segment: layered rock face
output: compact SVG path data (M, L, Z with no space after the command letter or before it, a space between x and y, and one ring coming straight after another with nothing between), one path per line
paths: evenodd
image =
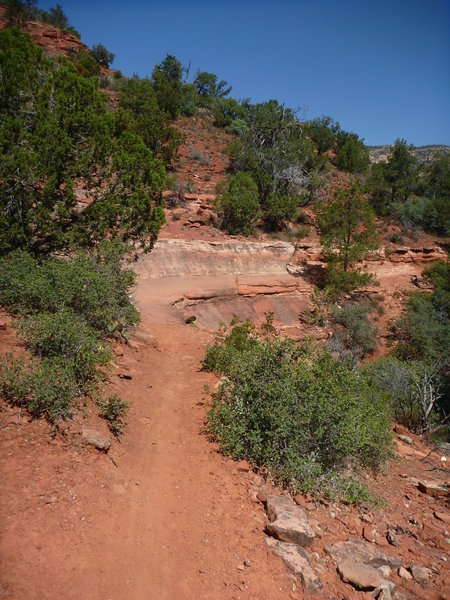
M216 330L220 322L229 323L235 314L243 320L249 318L256 322L264 321L266 313L273 312L276 326L294 328L299 325L299 314L306 309L312 286L303 278L289 273L286 269L295 249L292 244L281 242L257 242L233 240L218 242L175 240L160 240L150 255L142 257L137 268L140 278L140 286L155 296L155 300L172 304L174 319L196 322L199 327L212 331Z

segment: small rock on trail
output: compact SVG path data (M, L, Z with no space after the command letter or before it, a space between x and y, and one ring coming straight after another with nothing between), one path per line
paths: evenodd
M349 583L357 589L360 590L372 590L380 587L383 581L381 574L375 568L368 565L365 565L350 558L348 558L338 564L338 571L341 578L345 583Z
M339 564L350 557L355 560L363 564L377 568L386 565L392 568L399 568L402 564L402 558L381 552L371 544L357 539L353 539L346 541L342 541L330 546L325 547L325 552L328 554Z
M269 496L266 503L266 508L268 516L271 521L266 527L266 531L271 535L281 541L297 544L303 547L309 546L313 543L315 535L306 513L304 509L296 505L288 496Z
M91 445L98 449L100 451L106 452L110 449L111 443L111 439L108 437L93 429L83 429L82 434L82 438L86 444Z
M270 549L282 559L285 564L298 578L301 581L303 588L311 594L320 594L322 589L322 584L320 579L313 567L310 559L306 551L300 545L284 542L269 537L265 540Z

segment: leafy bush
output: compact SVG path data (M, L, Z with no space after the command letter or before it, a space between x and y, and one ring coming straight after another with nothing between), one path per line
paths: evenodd
M93 255L83 251L71 260L48 258L40 263L23 250L14 251L0 260L0 304L22 314L32 314L43 311L54 313L64 309L69 309L95 331L97 335L105 337L115 332L120 333L139 321L139 313L131 302L128 293L135 280L133 271L122 268L121 261L125 248L121 243L103 243Z
M17 327L32 357L27 361L8 358L0 362L0 392L7 401L27 408L34 417L44 416L53 423L68 417L76 400L89 396L99 403L102 416L107 418L114 434L121 431L127 403L116 396L104 400L101 391L101 383L104 377L102 369L113 358L106 339L114 335L128 336L128 329L139 321L139 313L129 299L129 291L134 282L134 273L122 266L121 262L126 246L116 241L103 243L92 255L83 252L71 259L47 258L40 262L22 250L15 251L0 260L0 303L22 316Z
M432 294L416 292L409 296L406 306L406 311L394 324L392 329L396 343L390 356L376 362L367 369L376 384L391 404L397 419L415 431L429 435L438 431L449 433L450 409L450 388L448 347L450 347L450 267L448 263L437 262L424 271L424 277L430 280L434 286Z
M219 213L222 217L222 227L231 234L236 234L241 233L245 235L250 235L253 226L258 218L260 207L258 199L258 189L256 184L249 173L240 172L231 176L228 185L227 191L218 197L218 201L217 205Z
M338 362L326 351L314 350L306 344L298 346L289 339L261 339L252 325L246 323L234 327L227 337L223 332L213 345L208 348L204 367L226 376L214 396L208 418L209 431L218 442L223 452L237 459L246 459L259 467L267 469L281 482L292 489L321 493L331 496L345 496L350 500L361 499L362 487L355 484L355 475L359 468L379 469L390 453L390 416L386 406L380 398L374 395L362 373L347 363Z
M93 46L90 52L92 56L99 64L108 68L113 63L115 56L113 53L109 52L103 44L98 44Z
M337 139L338 149L337 153L336 164L339 169L353 173L363 173L367 171L370 163L368 151L363 142L358 136L357 134L340 131L337 135Z
M295 220L297 218L299 199L295 196L286 194L282 195L274 193L270 193L263 208L263 216L265 221L269 227L279 226L283 222Z
M12 357L7 357L0 360L0 392L3 398L11 404L26 408L33 417L45 416L51 423L55 423L60 419L66 419L69 415L69 410L78 392L77 385L71 369L61 360L46 359L40 360L35 359L28 362Z
M76 51L71 52L70 57L74 65L78 72L81 76L86 78L99 76L101 71L100 65L91 54L91 53L85 50L80 49Z
M107 421L112 432L116 435L121 433L125 425L124 420L129 410L129 403L120 398L116 393L99 401L100 415Z
M390 354L365 368L372 386L378 389L378 393L382 395L390 405L395 419L417 433L429 435L444 430L448 431L448 386L443 379L437 364L433 365L422 361L404 361Z
M78 385L82 387L98 379L100 373L96 367L107 364L112 358L112 353L100 343L95 332L81 319L68 309L63 309L55 313L42 312L21 320L19 330L27 348L35 355L41 358L63 359L67 368L72 370Z
M330 347L337 350L341 358L349 357L352 361L358 361L366 355L373 353L377 345L377 331L373 324L368 317L370 306L363 304L347 304L341 307L335 306L332 313L332 322L341 327L334 330L333 335L330 341Z

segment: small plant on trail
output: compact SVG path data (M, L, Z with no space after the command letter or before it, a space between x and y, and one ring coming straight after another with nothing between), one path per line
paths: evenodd
M129 403L120 398L116 393L106 398L99 400L100 414L108 423L110 430L116 435L120 434L125 426L124 420L129 410Z

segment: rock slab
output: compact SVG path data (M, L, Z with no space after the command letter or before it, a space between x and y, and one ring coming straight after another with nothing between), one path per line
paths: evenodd
M313 567L310 559L306 551L300 545L291 543L284 542L271 538L266 538L266 543L273 552L281 558L289 570L293 572L298 578L302 585L304 590L314 595L320 594L322 590L322 583L319 577Z
M315 535L306 513L304 509L298 506L287 496L268 496L266 504L266 509L270 522L266 527L266 531L271 535L281 541L296 544L305 547L310 546L313 542Z
M356 589L366 591L375 589L381 586L383 579L379 572L373 567L363 564L352 559L348 558L338 564L338 571L341 578L345 583L349 583L355 587Z
M85 443L93 446L99 450L107 453L110 448L111 444L111 439L103 435L96 430L92 429L84 429L82 432L82 438L85 442Z
M347 541L342 541L330 546L325 547L325 552L331 556L338 564L349 558L360 563L376 568L386 565L392 568L397 568L403 565L400 557L394 556L381 552L371 544L357 539L352 539Z

